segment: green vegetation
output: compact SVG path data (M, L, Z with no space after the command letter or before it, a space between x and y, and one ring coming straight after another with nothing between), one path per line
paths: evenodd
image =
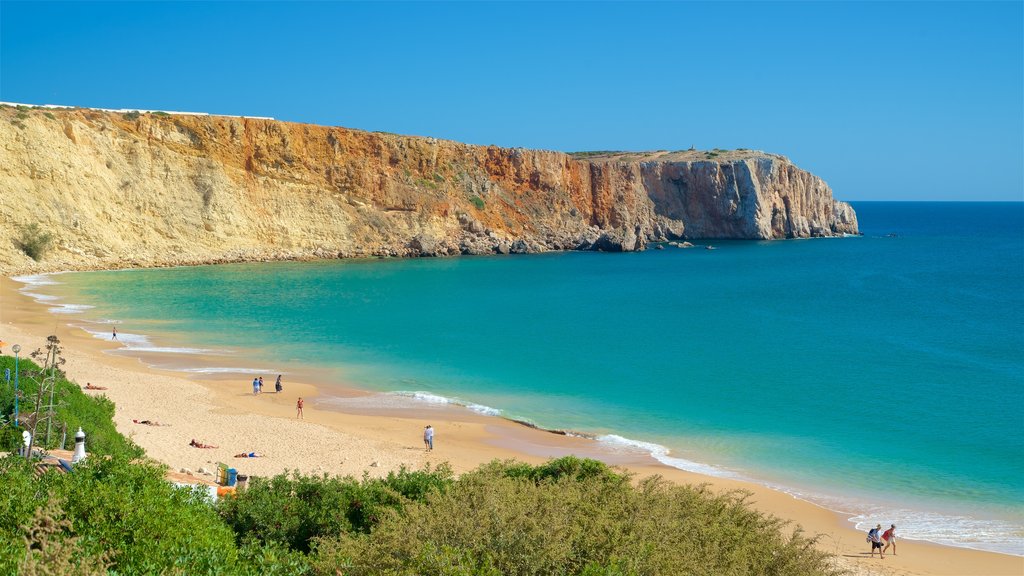
M87 434L90 452L94 454L135 458L143 455L142 449L118 433L112 419L114 414L114 404L104 396L90 396L85 394L78 385L68 380L59 368L55 370L54 394L55 404L52 426L54 431L48 443L42 433L37 434L34 444L42 448L59 448L62 430L66 429L68 446L73 442L73 436L79 427ZM18 363L19 403L19 415L24 422L36 409L36 398L42 379L49 375L31 358L43 358L46 352L23 350ZM12 418L5 418L5 425L0 426L0 451L15 451L21 441L20 429L16 429ZM5 416L14 415L14 388L3 385L0 389L0 412ZM0 356L0 374L9 368L13 377L15 370L15 358L10 356Z
M158 116L168 116L170 115L166 112L162 111L153 111L152 114Z
M174 486L164 479L164 467L139 458L140 450L113 430L110 402L85 395L60 375L57 394L63 396L58 418L76 419L87 432L91 456L67 474L51 471L39 474L26 459L12 455L0 460L0 573L39 574L79 574L370 575L494 575L505 574L616 575L705 574L834 575L827 556L798 530L788 532L783 522L749 509L743 493L716 494L703 486L677 486L654 477L640 482L595 460L565 457L537 466L511 461L494 461L456 479L447 466L417 470L402 469L379 479L288 474L250 479L248 489L214 504L208 501L204 491ZM22 385L31 392L39 367L30 360L21 360ZM13 395L1 385L0 409L9 414ZM0 369L13 365L13 358L0 356Z
M470 196L470 202L479 210L483 210L485 206L485 202L484 199L477 195Z
M18 248L34 260L39 261L51 245L54 236L49 232L44 232L37 223L33 223L26 226L21 227L20 234L16 241Z
M414 182L418 187L427 188L433 190L438 188L438 182L424 178L416 178Z
M56 119L55 115L48 111L46 112L44 112L44 116L47 118L51 120L56 120Z
M21 111L16 114L16 118L20 120L28 119L29 115L27 112L25 112Z
M141 113L137 111L130 111L123 114L123 119L131 121L138 119L141 115Z

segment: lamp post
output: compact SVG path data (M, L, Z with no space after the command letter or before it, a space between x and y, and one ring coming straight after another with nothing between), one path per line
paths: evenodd
M16 359L15 372L14 402L14 424L16 428L18 425L18 398L19 376L19 355L21 348L19 344L14 344L11 349L15 354Z

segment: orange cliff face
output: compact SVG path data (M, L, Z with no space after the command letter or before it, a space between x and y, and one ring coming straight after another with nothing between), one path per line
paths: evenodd
M549 151L474 146L448 141L259 119L194 115L128 114L82 109L22 109L0 108L0 211L8 225L0 228L0 267L4 271L74 269L298 258L475 254L577 249L642 250L648 242L688 238L787 238L857 233L856 216L847 204L835 201L826 183L779 156L750 151L575 155ZM24 226L32 224L55 237L50 248L37 263L18 248Z

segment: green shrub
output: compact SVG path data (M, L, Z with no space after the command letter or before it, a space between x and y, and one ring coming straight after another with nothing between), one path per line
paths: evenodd
M596 465L568 460L538 467L536 473L523 475L522 467L493 464L463 476L446 490L430 492L424 502L411 502L401 510L390 510L369 534L346 534L320 541L312 564L317 574L334 574L337 568L348 574L638 574L750 574L788 576L832 574L825 554L813 549L814 540L804 537L798 530L785 537L782 532L784 522L749 509L743 494L714 494L705 487L676 486L655 477L634 485Z
M485 206L485 202L484 199L476 195L470 196L470 202L479 210L483 210Z
M55 115L48 111L46 112L44 112L44 116L47 118L51 120L56 120L56 119Z
M205 574L220 573L236 565L237 553L232 532L219 519L203 495L195 491L176 487L163 479L163 467L131 462L124 458L90 458L76 465L73 473L48 472L36 478L31 467L22 458L10 457L0 461L0 482L5 488L0 507L0 573L17 573L12 569L25 554L25 543L18 527L29 524L36 510L50 500L59 502L62 509L55 521L71 523L68 536L76 538L75 546L86 556L105 555L116 574L201 573Z
M138 119L141 115L141 113L137 111L130 111L123 114L123 119L131 121Z
M44 448L54 448L59 446L62 427L66 427L68 444L73 443L73 437L79 426L86 433L88 453L103 456L121 456L134 459L143 455L143 450L119 433L113 423L114 405L107 397L86 395L77 384L69 381L58 371L54 394L57 404L50 443L45 445L44 429L37 431L36 444ZM20 375L19 380L20 397L19 412L23 417L33 411L40 378L32 375L40 371L39 366L29 358L21 357L19 364ZM0 392L0 414L13 415L14 403L13 387L4 386ZM13 442L15 448L21 441L20 430L10 425L0 426L0 442ZM6 367L11 370L13 382L15 367L14 357L0 355L0 375ZM11 448L9 444L0 449Z
M156 111L152 112L153 115L162 116L169 116L171 115L166 112L162 111Z
M316 539L346 533L368 533L388 510L400 510L409 502L424 500L427 494L445 489L453 480L449 467L443 466L434 470L410 471L404 468L381 479L363 478L362 482L349 477L305 476L298 473L278 475L272 478L253 478L246 491L232 499L222 500L218 505L219 514L238 536L240 543L274 546L307 553Z
M23 252L34 260L38 261L48 250L53 240L53 235L49 232L44 232L37 223L33 223L21 228L20 235L17 241L17 245Z

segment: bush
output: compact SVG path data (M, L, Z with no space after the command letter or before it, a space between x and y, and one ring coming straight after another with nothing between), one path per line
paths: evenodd
M218 505L219 514L238 536L240 544L258 544L304 552L312 550L316 539L346 533L368 533L389 510L400 510L409 502L424 500L428 494L445 489L453 480L449 467L443 466L435 470L411 471L403 468L397 473L391 472L386 479L364 479L360 482L350 477L304 476L298 473L279 475L269 479L253 478L246 491L232 499L222 500Z
M123 119L131 121L138 119L141 115L141 113L137 111L130 111L123 114Z
M49 501L59 501L61 508L51 521L68 523L67 536L73 538L76 549L87 557L103 557L109 560L111 570L119 574L200 573L222 573L236 565L237 555L233 533L220 520L201 492L176 487L163 479L163 467L131 462L124 458L90 458L76 465L72 474L48 472L35 479L32 466L20 458L8 457L0 462L0 482L5 488L0 504L0 573L18 573L13 567L25 556L26 544L18 527L31 524L35 511Z
M85 394L78 385L68 380L58 371L55 386L54 396L58 401L52 428L57 432L51 436L49 445L45 445L44 429L37 431L36 445L45 448L54 448L59 445L62 427L66 427L69 444L73 442L73 437L78 428L82 428L86 435L88 453L102 456L115 455L134 459L143 455L142 449L119 433L113 423L114 403L104 396L90 396ZM39 384L39 378L32 375L40 372L40 367L29 358L20 358L19 365L20 415L25 416L35 409L34 403ZM20 429L13 428L13 418L8 418L10 423L0 428L0 442L13 442L13 446L4 443L0 449L16 448L21 442ZM0 390L0 413L13 416L14 402L13 388L5 387ZM11 370L13 382L15 367L14 357L0 355L0 375L7 367Z
M398 574L741 574L788 575L833 574L825 554L813 548L814 541L796 531L787 537L782 534L783 521L750 510L743 494L713 494L706 487L676 486L655 477L635 485L586 461L551 462L524 476L522 466L490 465L460 478L448 490L430 492L424 502L409 503L403 510L390 510L370 534L345 534L320 541L312 564L317 574L334 574L340 568L347 574L393 573Z
M42 231L37 223L33 223L21 228L21 232L17 242L18 247L27 255L34 260L39 261L43 255L49 248L53 240L53 236L51 233Z
M475 195L470 198L470 202L479 210L483 210L485 206L485 202L480 196Z

